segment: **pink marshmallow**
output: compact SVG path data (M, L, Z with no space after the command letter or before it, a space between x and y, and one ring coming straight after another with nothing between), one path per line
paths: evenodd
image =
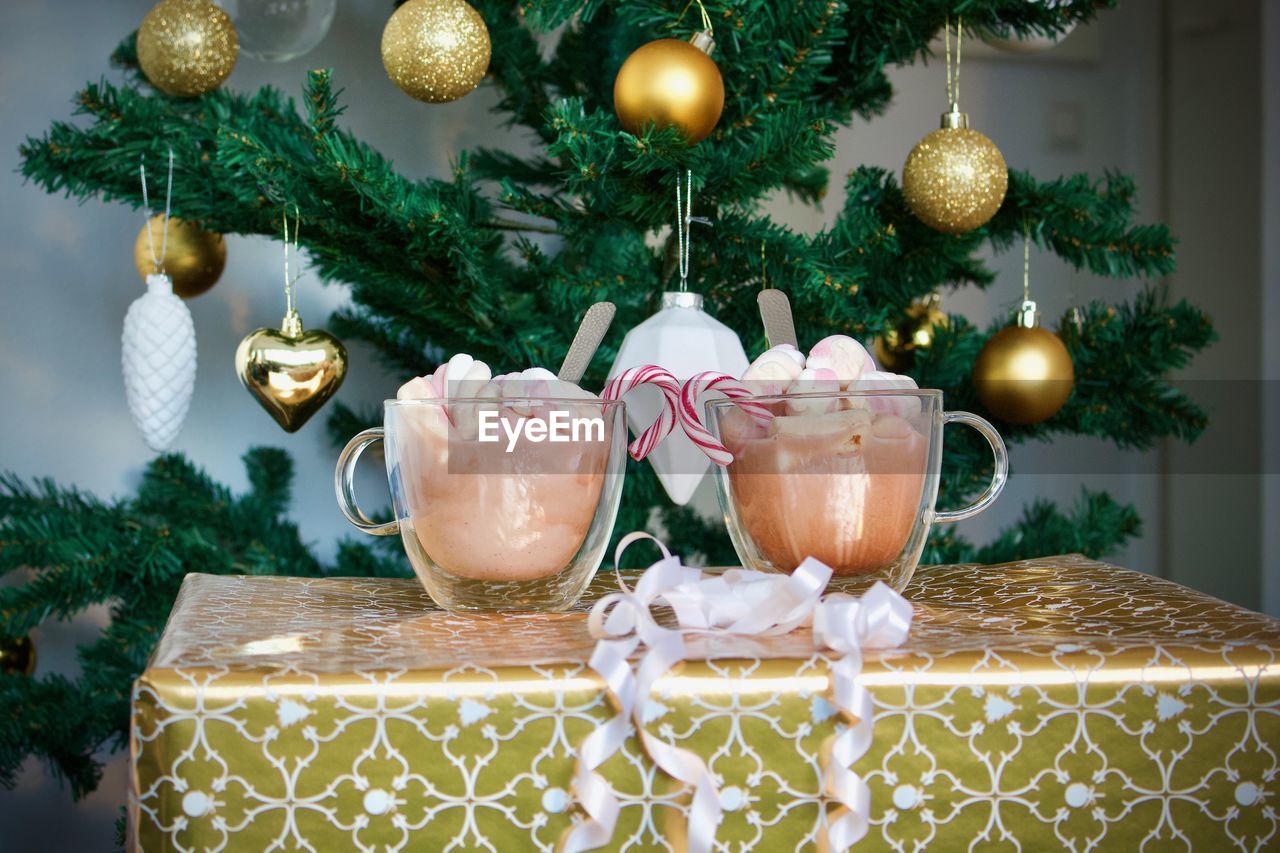
M882 395L873 394L857 399L876 415L884 415L907 419L912 419L919 416L921 409L920 399L913 395L886 394ZM849 386L849 390L858 391L908 391L917 390L918 386L911 377L882 371L869 371Z
M831 335L815 344L808 355L807 366L811 368L826 368L834 371L839 379L842 389L847 388L849 383L857 379L865 373L875 370L875 363L868 351L857 341L847 335Z
M439 399L440 396L434 385L430 376L412 378L400 387L396 394L397 399Z
M829 368L806 367L787 389L787 394L800 394L817 393L836 394L840 389L841 383L837 373ZM787 400L786 408L789 415L816 415L825 414L838 410L840 401L835 397L824 397L806 398L801 397Z

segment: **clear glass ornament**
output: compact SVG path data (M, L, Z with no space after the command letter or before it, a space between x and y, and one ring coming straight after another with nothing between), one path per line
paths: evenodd
M273 62L285 62L308 53L324 38L331 26L336 10L337 0L224 0L221 4L235 25L239 38L241 52L257 59Z

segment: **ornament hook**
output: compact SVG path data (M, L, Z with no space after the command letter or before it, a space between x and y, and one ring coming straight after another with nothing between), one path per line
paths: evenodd
M154 270L161 275L165 273L164 262L167 250L167 240L171 208L173 170L174 166L174 154L171 146L168 153L168 165L165 208L163 223L162 241L159 256L156 252L150 220L154 215L151 211L147 186L145 162L145 153L140 156L140 174L142 195L147 218L147 224L146 228L149 248Z

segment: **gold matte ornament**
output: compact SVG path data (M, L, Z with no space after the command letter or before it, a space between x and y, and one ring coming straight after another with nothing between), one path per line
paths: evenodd
M461 98L476 88L487 72L491 53L489 33L483 19L475 9L461 0L410 0L397 9L384 28L381 44L381 55L386 72L395 85L411 97L429 103L443 103Z
M959 235L980 227L990 220L1000 208L1006 193L1008 181L1007 165L1000 151L988 137L969 128L966 114L953 112L943 116L943 127L928 134L911 151L904 166L903 189L907 205L915 216L930 227L941 232Z
M135 241L134 258L136 268L144 283L148 275L162 271L153 263L146 229L151 228L151 238L157 248L165 244L164 271L171 278L174 293L184 298L198 296L211 288L218 280L225 266L226 258L226 244L222 235L207 231L192 223L170 217L167 239L164 232L164 215L158 215L151 218L146 226L141 229Z
M1074 382L1074 369L1069 352L1059 336L1039 326L1034 302L1024 301L1016 324L1002 330L988 340L979 353L973 369L974 386L980 400L993 415L1009 423L1027 425L1042 422L1056 414L1070 398Z
M297 312L290 312L285 318L280 329L262 328L251 333L240 342L235 357L237 374L245 387L286 432L295 433L340 388L347 369L347 354L344 346L336 337L322 330L304 331Z
M35 645L28 635L16 638L0 639L0 675L11 676L17 675L30 676L34 673L37 658Z
M719 69L709 54L714 45L708 33L697 33L691 41L664 39L649 42L630 54L619 71L614 84L615 110L624 130L639 135L650 125L660 128L677 127L691 146L707 137L715 128L724 107L724 85Z
M906 310L904 320L875 339L874 350L876 361L883 369L900 373L914 365L916 351L927 349L931 346L937 328L945 328L948 324L948 317L941 307L941 297L936 293L919 300L914 300Z
M231 73L237 61L239 50L238 36L231 20L225 12L209 0L161 0L145 17L138 31L137 54L140 67L150 82L166 94L182 97L197 96L216 89Z

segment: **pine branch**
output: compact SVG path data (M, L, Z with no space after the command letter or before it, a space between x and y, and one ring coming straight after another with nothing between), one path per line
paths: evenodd
M238 497L179 455L160 456L149 465L135 497L108 503L45 480L32 486L10 475L0 476L0 569L27 568L33 575L27 582L0 590L0 637L19 637L48 618L67 619L92 604L111 603L111 621L95 641L78 648L81 675L73 681L54 674L37 680L23 676L0 677L0 785L11 787L26 756L40 757L81 797L96 787L102 769L96 755L102 748L119 749L127 744L130 690L160 633L186 573L323 575L331 571L310 555L295 526L284 518L290 499L292 463L282 451L257 447L244 455L252 489ZM336 568L344 574L388 576L406 574L403 557L344 542Z
M1036 500L1025 511L1017 523L1001 532L995 541L983 547L976 547L954 533L954 527L937 528L923 557L924 563L1002 563L1048 555L1079 553L1097 559L1116 553L1127 542L1141 534L1141 523L1133 506L1121 505L1105 494L1083 490L1070 514L1063 514L1047 501Z

